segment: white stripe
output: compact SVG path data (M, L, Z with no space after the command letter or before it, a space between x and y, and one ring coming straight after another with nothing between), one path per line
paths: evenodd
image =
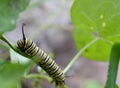
M45 64L46 62L47 61L49 61L47 60L51 57L47 56L47 58L45 60Z
M53 73L57 71L59 68L59 66L57 66L57 67L54 71Z
M50 69L51 67L51 65L52 67L55 62L53 60L49 67Z
M44 53L43 49L40 55L40 57L41 59Z
M59 77L63 74L61 71L61 73L56 76Z

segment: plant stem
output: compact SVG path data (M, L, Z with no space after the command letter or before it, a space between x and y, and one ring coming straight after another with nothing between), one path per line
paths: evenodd
M50 82L53 80L49 77L41 74L31 74L29 75L25 75L25 78L43 78L49 81Z
M111 51L109 63L108 74L106 83L105 88L117 88L115 87L116 85L116 80L119 63L120 53L120 43L116 43L112 46L112 50Z
M93 44L99 39L97 38L96 38L90 42L81 49L73 58L64 70L63 72L65 73L72 67L75 62L84 51Z
M8 44L11 48L15 50L15 48L11 42L4 36L2 36L0 37L1 39L2 40Z
M11 48L15 51L21 55L22 55L28 58L32 58L31 57L20 51L17 46L16 46L9 41L6 37L2 35L0 38L2 40L8 44L10 48Z

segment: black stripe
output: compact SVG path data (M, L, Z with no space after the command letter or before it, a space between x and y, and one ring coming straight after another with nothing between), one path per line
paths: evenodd
M45 61L45 63L51 58L47 55Z
M39 51L39 47L37 51L34 55L35 56Z
M31 51L31 55L34 56L35 56L35 54L37 50L38 47L35 45L34 49Z
M52 68L54 66L55 62L56 61L52 61L52 62L49 66L49 68Z
M57 67L57 68L53 71L54 72L49 75L53 75L54 77L55 73L61 68L58 66Z
M40 55L40 59L42 59L43 55L44 57L44 52L43 49ZM39 64L37 65L39 65L43 68L45 67L42 67L40 62L41 60L37 63Z
M50 57L48 56L46 56L45 61L40 65L43 66L49 61Z
M58 78L63 75L63 72L59 73L61 74L58 74L56 78Z
M42 58L44 54L44 53L43 49L40 55L40 58Z
M27 49L31 48L32 44L33 46L33 40L31 43L26 50L29 50Z
M17 41L19 41L18 45L22 52L24 52L25 51L23 43L21 39L19 40Z
M19 48L21 48L20 45L19 41L18 43L17 43Z
M20 41L23 46L24 44L20 38Z
M51 71L50 68L51 70L55 63L53 60L52 62L48 68L45 68L46 71L49 70ZM54 68L54 70L55 70L55 69Z
M30 47L26 49L26 52L30 54L30 53L34 48L35 47L33 43L31 41ZM33 48L33 46L34 46L34 47Z
M34 45L33 43L34 47L29 51L30 55L31 53L36 47L35 43ZM31 47L32 47L32 46L31 45Z

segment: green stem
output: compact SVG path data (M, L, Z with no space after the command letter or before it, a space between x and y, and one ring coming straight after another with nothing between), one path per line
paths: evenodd
M96 38L90 42L81 49L73 58L64 70L63 72L65 73L72 67L75 62L84 51L94 43L99 39L97 38Z
M2 40L8 44L10 48L11 48L15 51L21 55L22 55L28 58L32 58L31 57L20 51L17 46L16 46L9 41L6 37L2 35L0 38Z
M8 44L11 48L15 50L15 48L11 42L4 36L2 36L0 37L1 39L2 40Z
M25 78L43 78L49 81L50 82L53 80L49 77L41 74L29 74L31 75L26 75Z
M112 48L109 62L109 66L107 79L106 83L105 88L115 88L116 84L116 80L119 63L120 53L120 43L115 43Z

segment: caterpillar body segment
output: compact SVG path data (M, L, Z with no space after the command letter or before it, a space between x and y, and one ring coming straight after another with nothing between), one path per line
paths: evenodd
M30 39L25 37L24 31L23 28L24 25L22 25L22 28L23 38L17 41L18 48L23 52L32 57L37 56L35 57L39 57L35 60L34 60L40 67L46 71L49 75L50 76L54 79L57 85L65 82L65 77L64 73L63 73L61 68L57 65L55 61L51 59L49 55L44 52L43 50L39 49L39 47Z

